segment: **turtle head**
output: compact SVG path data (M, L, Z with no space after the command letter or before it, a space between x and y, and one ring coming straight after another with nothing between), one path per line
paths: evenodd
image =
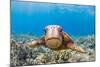
M62 37L61 33L62 31L62 27L61 27L58 25L49 25L45 27L45 39L46 45L50 48L57 48L61 46L62 44Z

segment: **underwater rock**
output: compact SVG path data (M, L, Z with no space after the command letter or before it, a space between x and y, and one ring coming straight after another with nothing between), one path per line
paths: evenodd
M34 37L32 37L28 35L18 36L18 35L16 36L14 38L14 35L11 39L11 50L10 54L11 62L11 66L19 66L30 65L45 64L49 64L64 63L78 62L82 62L95 61L95 39L94 35L87 36L78 38L75 40L75 44L83 48L84 50L85 48L86 53L84 54L74 51L70 49L59 51L55 51L42 46L37 47L33 49L23 45L24 43L23 44L24 40L26 42L36 39L39 39L33 36Z
M34 61L35 64L45 64L46 63L47 57L46 58L45 54L42 54L42 53L36 57Z

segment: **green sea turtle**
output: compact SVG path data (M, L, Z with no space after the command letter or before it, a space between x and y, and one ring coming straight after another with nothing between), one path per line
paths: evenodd
M62 27L58 25L49 25L45 27L45 32L44 36L39 39L40 40L35 40L26 44L27 45L32 48L35 48L37 46L42 45L49 48L53 50L57 50L70 49L80 52L83 52L81 53L85 52L82 48L75 45L74 44L74 43L70 36L66 33L62 31Z

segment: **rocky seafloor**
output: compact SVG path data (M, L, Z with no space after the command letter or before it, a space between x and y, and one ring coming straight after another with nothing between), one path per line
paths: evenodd
M9 46L11 46L10 50L11 48L10 55L10 63L12 67L17 66L23 66L32 65L47 64L54 64L65 63L84 62L88 62L95 61L95 37L94 35L82 36L78 38L74 39L75 44L78 46L82 47L86 52L87 53L81 53L74 51L73 51L70 49L59 51L55 51L45 47L41 46L37 47L33 49L28 47L28 46L23 45L24 43L29 42L35 39L39 39L37 37L28 35L12 35L11 38L11 45Z

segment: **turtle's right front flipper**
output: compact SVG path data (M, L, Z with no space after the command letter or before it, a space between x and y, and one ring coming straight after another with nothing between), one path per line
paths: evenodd
M38 41L34 40L34 41L26 43L26 45L32 48L34 48L39 45Z
M37 46L45 44L44 43L44 37L42 37L42 38L38 40L34 40L31 42L26 43L25 45L30 47L33 48L37 47Z

